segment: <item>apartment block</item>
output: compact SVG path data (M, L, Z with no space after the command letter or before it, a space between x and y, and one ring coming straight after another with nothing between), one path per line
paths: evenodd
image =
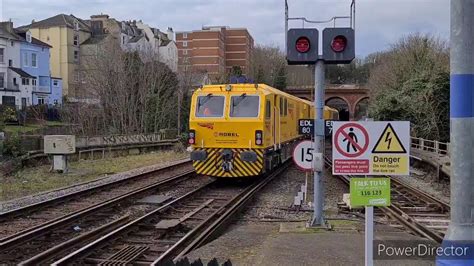
M244 75L249 75L251 56L254 44L253 38L246 28L232 28L224 26L214 26L212 27L204 27L200 30L176 32L176 41L178 48L178 69L182 72L190 71L197 72L206 72L213 81L218 81L232 70L232 67L240 67Z

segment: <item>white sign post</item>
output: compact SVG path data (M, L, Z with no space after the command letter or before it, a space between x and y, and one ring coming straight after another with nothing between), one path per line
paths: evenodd
M314 142L308 140L304 140L297 144L293 151L293 159L296 165L300 170L307 171L312 171L315 157L315 144Z
M376 121L354 122L343 122L335 121L333 124L333 133L332 142L333 152L332 161L333 168L332 170L334 175L342 174L367 176L370 175L409 175L410 130L410 122L406 121L392 121L388 122ZM373 266L373 233L374 227L373 206L365 206L365 266Z

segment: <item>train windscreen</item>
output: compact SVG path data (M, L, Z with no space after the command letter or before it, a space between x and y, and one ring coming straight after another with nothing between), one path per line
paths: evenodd
M231 104L230 117L258 117L259 113L259 96L249 96L245 94L240 95L242 96L232 96L231 99Z
M197 106L196 113L196 117L223 117L224 107L225 97L223 96L216 96L209 95L205 96L198 96Z

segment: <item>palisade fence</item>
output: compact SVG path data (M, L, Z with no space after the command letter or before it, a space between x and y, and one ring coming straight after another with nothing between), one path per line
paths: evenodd
M421 138L411 137L411 147L416 149L435 153L441 155L450 156L450 143L441 142L434 140L429 140Z
M132 144L147 143L160 142L158 141L166 140L175 139L177 135L166 131L162 131L162 132L147 134L120 135L100 136L91 137L87 136L83 137L76 137L76 148L83 148L91 146L112 146Z
M156 133L142 134L120 135L90 136L76 136L76 149L79 156L85 152L105 151L115 149L120 149L132 147L137 147L139 148L149 146L158 145L161 143L176 142L178 141L177 130L171 129L163 129ZM25 152L29 155L43 154L43 135L25 135L20 137L20 144L24 152Z

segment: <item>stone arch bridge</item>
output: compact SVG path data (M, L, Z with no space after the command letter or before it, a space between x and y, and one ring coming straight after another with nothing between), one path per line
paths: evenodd
M358 120L366 116L368 111L367 107L369 99L369 90L362 86L349 84L347 85L327 85L325 92L325 104L339 110L341 120ZM290 86L284 91L298 97L313 101L314 99L314 86L310 85L311 86Z

